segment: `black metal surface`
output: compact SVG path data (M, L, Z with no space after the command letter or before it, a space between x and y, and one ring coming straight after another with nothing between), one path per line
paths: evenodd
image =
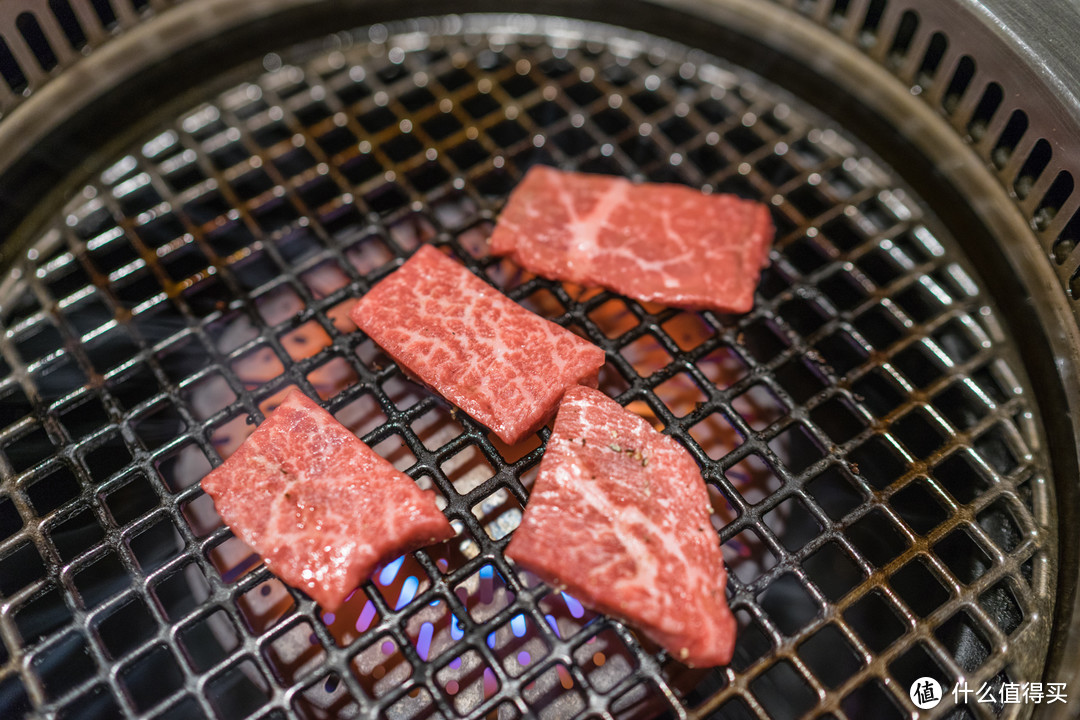
M14 714L31 708L47 717L348 716L429 717L714 716L898 716L911 710L906 688L918 676L996 684L1038 679L1052 599L1051 541L1032 518L1049 514L1045 471L1020 371L985 296L943 230L899 180L828 120L744 71L666 41L583 24L518 17L424 21L337 37L325 45L267 57L246 82L207 101L125 154L75 201L2 286L0 564L0 707ZM511 449L409 382L372 344L343 324L339 310L425 241L450 245L464 262L531 308L583 333L609 352L601 387L681 440L700 462L713 492L741 637L732 667L692 673L614 622L585 613L509 566L500 552L520 515L545 436ZM277 581L221 526L196 481L286 387L295 384L317 398L384 455L439 491L461 536L409 559L391 582L366 584L333 620ZM485 255L483 240L510 186L535 162L734 192L772 204L779 238L754 311L742 317L681 313L525 276ZM960 713L989 716L996 708L974 703ZM378 614L358 633L368 603ZM436 650L423 651L426 622Z

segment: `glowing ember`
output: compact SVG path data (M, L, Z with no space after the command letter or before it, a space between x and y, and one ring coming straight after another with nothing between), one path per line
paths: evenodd
M301 275L303 281L316 299L321 299L327 297L348 284L350 278L332 261L326 261Z
M286 351L294 361L299 361L318 354L323 349L332 345L332 340L330 336L317 321L312 320L281 336L281 342Z
M499 685L495 675L491 668L485 668L483 674L484 698L490 697L498 691Z
M244 385L246 390L254 390L280 375L284 372L284 365L281 360L269 346L263 346L247 353L231 363L231 367L235 375Z
M560 683L564 689L571 689L574 684L573 680L565 666L560 664L556 666L557 671Z

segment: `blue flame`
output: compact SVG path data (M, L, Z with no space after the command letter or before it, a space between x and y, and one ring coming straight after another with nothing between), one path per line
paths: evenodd
M564 592L561 593L569 611L574 618L581 618L584 613L583 605L574 598Z
M427 661L434 630L434 625L430 622L425 622L421 627L417 643L417 650L419 655L422 660Z
M406 556L401 556L384 567L379 575L379 583L385 586L389 586L394 581L404 562Z
M464 635L464 632L460 624L460 622L457 616L452 614L451 617L451 625L450 630L452 639L456 641L462 639Z
M408 576L404 582L402 587L400 596L394 610L400 610L413 600L416 595L420 583L418 578L414 576Z

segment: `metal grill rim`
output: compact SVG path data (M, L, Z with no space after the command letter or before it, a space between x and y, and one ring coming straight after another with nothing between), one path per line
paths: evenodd
M935 238L944 237L943 232L922 227L923 236L892 232L893 226L918 222L910 217L906 222L897 219L895 213L918 211L904 202L903 193L880 194L883 191L903 188L876 188L874 174L884 172L870 160L863 168L841 162L837 149L846 141L841 135L827 128L818 131L813 142L807 139L806 151L815 150L824 157L814 165L800 166L794 163L798 172L782 186L791 191L806 189L797 203L789 199L791 192L777 192L779 217L790 226L780 237L774 266L762 289L758 311L742 319L703 315L714 336L688 353L663 328L676 314L628 303L627 308L639 322L634 329L610 339L598 329L589 314L614 299L607 293L576 300L565 288L534 278L510 291L511 296L522 301L544 288L568 311L557 319L576 324L607 349L614 369L622 376L627 387L618 397L625 402L643 398L657 418L688 446L705 468L707 479L717 486L739 511L738 519L724 528L722 536L727 541L751 526L780 563L749 584L737 582L732 603L752 616L758 626L764 627L774 651L770 660L757 662L746 673L723 672L724 683L717 694L698 707L685 708L675 694L686 692L664 674L672 665L664 656L643 651L626 629L608 621L600 621L599 629L609 628L633 651L639 667L606 693L589 692L589 706L595 710L616 699L621 692L645 681L663 702L675 702L670 709L675 715L702 714L737 695L757 714L768 711L754 692L754 681L782 662L802 675L814 693L824 693L826 700L814 707L840 715L844 713L841 697L860 691L861 683L886 676L886 665L919 642L930 647L939 663L957 676L970 677L936 642L926 623L943 623L962 609L975 625L991 635L997 648L1007 644L987 612L976 602L977 595L991 590L1007 576L1017 583L1018 568L1041 550L1032 537L1038 536L1039 530L1016 487L1026 484L1035 491L1033 503L1046 503L1036 487L1045 480L1031 454L1040 451L1029 421L1022 420L1030 411L1023 395L1007 396L1021 382L1014 378L1006 362L988 360L986 351L953 366L914 392L928 398L952 386L954 380L972 380L973 387L980 388L971 375L992 366L998 392L1006 393L1006 398L961 436L959 448L950 448L962 453L968 437L981 437L987 431L1001 430L1010 446L1026 459L1006 478L995 472L988 472L997 489L968 505L954 500L929 471L932 463L910 462L903 476L880 489L863 479L856 480L857 487L867 495L885 500L921 482L946 508L950 518L927 535L913 532L888 502L865 503L841 519L840 525L821 508L804 485L833 463L827 456L794 474L784 469L784 461L771 443L786 431L797 427L807 428L808 436L821 446L840 445L845 452L873 436L883 435L907 462L912 454L889 433L876 433L874 423L879 421L849 387L834 391L841 382L835 371L818 366L828 380L826 387L797 403L774 372L805 355L814 363L823 354L828 362L829 353L814 349L814 344L841 332L869 356L872 353L892 361L906 351L916 355L924 352L923 359L932 359L935 349L948 360L948 352L924 342L949 323L960 322L980 344L997 348L1004 340L992 317L973 312L985 299L975 290L956 307L924 322L915 322L897 301L881 305L880 300L904 290L917 290L916 285L950 295L943 287L948 277L933 272L947 269L957 273L963 290L963 266L936 260L940 256L952 260L951 250L940 250ZM91 257L91 243L101 240L93 249L107 248L120 240L142 244L134 224L124 228L120 237L104 240L100 234L87 238L78 237L79 213L75 212L75 221L54 236L75 254L52 257L44 247L39 258L30 260L29 269L41 267L41 273L27 272L24 280L39 299L46 299L47 312L33 312L13 323L0 348L16 382L4 385L5 392L17 385L26 390L36 410L42 411L46 436L64 443L59 455L85 484L92 485L82 451L99 447L116 426L135 463L148 474L160 460L193 441L208 459L215 457L214 449L204 432L168 439L159 447L147 448L137 429L140 424L166 405L166 397L187 428L208 428L241 412L259 417L258 401L270 393L248 391L230 374L229 368L248 353L264 346L284 361L290 354L280 340L283 331L315 319L331 338L336 357L352 357L358 341L349 337L313 308L327 309L371 285L379 277L393 269L393 263L361 276L344 252L364 237L327 241L317 258L305 259L294 274L247 288L241 285L238 267L261 252L282 270L294 267L277 246L283 235L265 232L257 249L241 248L231 255L220 255L208 240L205 225L188 229L192 239L163 244L159 249L142 245L143 265L137 259L104 274ZM374 446L394 435L402 439L450 504L450 509L486 549L476 560L458 569L440 584L441 570L425 552L417 555L417 562L433 581L420 600L438 597L465 617L468 612L447 589L477 571L484 562L492 563L504 578L513 578L511 569L496 551L500 543L484 540L484 531L470 512L474 504L504 482L520 505L528 495L517 474L536 462L541 451L537 448L511 463L506 463L484 438L480 428L466 418L458 419L466 427L461 437L435 452L426 448L411 428L415 420L437 407L430 397L404 409L382 387L396 375L396 368L385 365L381 370L351 358L352 369L362 382L327 402L335 412L357 401L362 395L374 395L387 422L364 437ZM870 579L883 572L862 556L867 554L836 528L847 529L876 512L908 534L911 546L898 558L885 563L885 572L896 571L914 555L924 559L941 578L964 596L941 607L927 621L915 621L915 615L898 611L913 628L901 643L881 655L867 648L865 641L842 615L867 596L857 591L839 603L830 603L801 565L795 565L795 557L804 560L830 542L836 542ZM189 324L180 333L148 343L135 317L147 315L157 306L169 305L157 292L130 308L135 313L131 320L119 320L114 326L109 322L81 335L66 317L65 309L86 300L97 292L77 291L64 297L66 304L48 304L55 287L64 288L65 272L78 266L100 284L105 278L109 287L118 290L130 287L138 276L153 276L162 288L183 297L196 298L210 283L219 282L239 300L227 306L228 313L244 311L252 318L261 317L253 298L269 294L270 289L287 287L303 299L307 309L285 325L263 326L261 331L225 354L215 349L220 342L212 333L215 325L226 313L212 308L205 319L186 299L178 305ZM130 547L130 542L142 533L168 521L189 550L146 573L133 551L119 552L121 563L135 577L145 574L145 583L134 594L111 598L103 608L94 608L91 614L77 605L73 609L80 623L92 623L107 610L136 595L155 608L151 588L172 576L179 567L194 561L211 585L208 607L224 607L236 627L244 628L244 617L232 601L270 578L264 569L243 576L233 586L214 578L215 571L206 554L229 539L229 532L222 527L200 537L188 525L181 507L201 494L196 485L173 493L168 488L154 485L164 505L125 525L103 545L98 544L90 553L65 559L47 535L59 521L78 515L83 506L70 503L49 514L39 529L18 534L15 540L5 540L0 555L9 551L25 538L31 538L40 555L54 559L60 570L60 581L71 597L81 597L71 574L89 560L105 554L106 548ZM264 632L247 635L229 659L204 673L193 671L183 661L178 662L186 684L202 685L204 678L248 660L271 688L268 704L288 709L299 692L296 686L284 689L273 684L273 669L265 658L265 648L300 623L307 622L327 650L327 665L341 676L364 709L383 708L408 693L408 685L370 702L347 668L356 644L343 649L336 647L309 600L299 600L295 616ZM715 179L719 190L727 180L759 192L779 189L767 180L758 164L775 153L761 150L768 142L746 154L731 142L751 142L739 126L779 143L787 135L773 133L754 103L770 104L764 100L777 92L738 70L731 77L750 97L740 97L734 92L745 113L718 126L743 140L718 139L711 147L718 147L733 168L717 171L707 180ZM94 389L77 389L46 404L37 385L42 370L65 362L65 357L76 357L85 371L95 367L85 348L93 347L94 338L118 329L132 328L140 348L133 358L100 375L106 390L100 394L98 385ZM653 391L683 371L699 385L708 389L709 379L695 363L682 358L700 359L707 352L722 346L736 348L751 370L729 388L710 390L710 400L684 417L677 417ZM535 135L544 137L543 146L562 164L581 164L571 159L553 138L567 132L566 143L573 148L574 128L602 136L594 118L578 111L582 108L566 94L571 80L545 76L535 65L524 75L535 81L543 80L544 87L555 87L554 98L541 100L541 82L525 96L531 101L554 102L565 114L544 128L522 115L511 119L532 129L521 142ZM846 641L874 660L834 690L821 683L797 651L811 634L829 625L839 628ZM225 123L225 129L198 140L198 128L186 137L182 127L176 129L177 142L187 143L205 170L213 166L204 144L225 133L225 148L228 143L240 141L255 152L276 187L285 187L289 202L302 202L295 177L308 178L302 173L286 178L280 170L273 170L275 160L282 160L275 149L287 146L290 137L267 148L254 139L252 118L262 118L268 111L259 111L253 117ZM760 596L774 580L792 572L824 611L789 639L761 606ZM456 90L439 90L453 103L452 113L466 128L471 124L479 130L475 139L464 136L465 142L477 141L488 155L479 165L457 170L473 180L502 169L493 164L501 149L486 131L503 115L484 115L478 120L467 115L458 103L478 96L503 93L501 81L510 79L506 67L477 73L490 82L489 92L473 95L473 84ZM427 198L409 185L383 175L356 183L340 172L345 162L338 153L321 175L334 178L356 204L379 201L371 192L395 182L405 193L405 203L386 213L368 207L363 226L388 228L417 212L411 202ZM929 549L962 526L969 540L991 554L995 566L971 585L956 580L948 566ZM826 532L793 553L773 536L764 517L786 500L800 501ZM818 328L806 333L808 340L792 330L791 322L809 322L807 304L829 315L829 298L806 290L808 286L843 272L861 286L867 297L829 318ZM782 477L782 489L759 503L749 504L723 472L752 454L765 458ZM495 466L495 477L457 498L450 480L439 469L438 458L446 458L466 445L480 446L488 462ZM824 202L813 197L816 192L837 208L841 205L857 209L846 218L868 223L865 237L846 251L816 234L805 237L807 229L813 229L824 235L823 228L829 221L843 224L842 211L834 217L817 215L813 223L805 221L798 207ZM624 108L611 108L627 115L640 126L648 122L652 141L666 153L667 164L655 160L643 165L653 173L686 172L695 180L701 177L691 160L678 151L681 145L670 140L659 123L649 122L649 113L628 99ZM180 399L182 391L218 372L227 378L238 401L204 419L196 417ZM1003 554L974 519L999 500L1011 503L1023 532L1030 537L1013 550ZM718 460L708 456L691 437L689 429L719 410L745 439L735 451ZM415 162L416 154L401 162L387 161L384 148L391 139L410 134L402 133L400 124L372 132L363 129L356 118L379 110L377 92L350 105L344 126L359 137L371 137L369 153L395 169ZM412 612L412 607L395 612L382 600L378 592L369 594L381 617L377 632L388 631L415 669L421 667L416 676L429 690L435 690L431 679L437 670L423 665L401 623L394 622ZM789 411L763 428L753 428L731 403L752 386L765 386L787 406ZM108 390L108 381L125 377L137 361L146 362L163 392L126 409ZM237 166L207 171L209 181L177 193L169 189L168 181L159 170L148 175L149 185L164 190L163 201L176 208L231 188L229 170ZM837 444L818 424L812 414L831 400L847 402L859 411L865 426L853 436ZM183 341L199 342L213 363L177 383L158 360ZM92 395L102 398L110 426L90 433L84 440L70 437L66 412ZM641 337L651 336L674 358L660 372L642 378L622 351ZM468 181L462 189L444 180L431 200L451 202L454 196L467 196L475 207L466 226L477 227L495 215L499 201L478 191ZM334 260L349 277L349 284L322 298L315 297L300 276L323 261ZM168 646L179 659L185 654L170 628L191 624L210 614L207 607L194 609L174 621L162 615L158 617L159 631L134 653L150 652L154 647ZM23 517L38 517L29 493L31 483L55 463L45 460L19 472L7 466L11 485L19 490L9 495ZM876 319L907 325L909 336L881 349L865 336L869 329L855 324L868 310L883 307ZM99 198L106 203L112 217L126 219L130 213L119 206L132 192L116 194L118 185L133 180L132 171L117 170L119 177L112 183L98 182ZM284 108L283 119L305 137L296 148L320 146L306 124L295 113L309 106L278 95L271 107ZM490 278L489 271L497 264L473 257L458 239L466 228L436 230L435 242L449 244L467 264ZM214 273L170 276L170 269L186 252L200 250L212 259L217 255ZM843 173L861 172L871 187L842 201L834 193L837 191L823 178L833 171ZM271 392L294 380L307 390L313 390L307 374L325 359L302 361L287 368L268 388ZM35 337L57 320L63 348L28 363L20 357L23 348L48 347L49 339ZM800 272L786 252L799 245L824 253L828 261L808 272ZM644 93L643 84L650 73L646 68L653 60L669 74L675 66L671 57L647 56L628 60L640 70L631 82L632 86ZM579 640L566 641L546 632L545 639L554 648L563 648L550 654L540 671L570 656ZM44 592L45 583L36 582L9 597L8 607L16 612ZM609 156L625 170L638 167L623 148L613 147L608 155L596 152L596 144L584 154L591 160ZM25 436L36 422L22 420L0 433L0 444ZM773 343L794 336L799 339L770 356L767 349L760 350L764 359L753 357L753 342L768 348L770 333L775 333ZM261 90L266 96L276 91L272 87L276 77L287 88L290 63L265 76ZM123 688L123 667L109 672L106 686L125 702L132 702ZM523 600L538 601L545 591L509 581L519 600L511 607L519 607ZM902 264L905 257L910 267L904 267L904 273L883 284L873 282L870 269L887 279L889 259ZM103 528L114 527L105 502L90 502L89 490L82 492ZM0 629L12 647L18 647L18 629L6 612L0 617ZM500 667L498 660L478 637L470 635L474 649L493 669ZM69 691L48 708L58 708L97 683L97 677ZM388 230L378 234L396 258L405 257L409 248L396 243ZM544 30L562 38L567 28L596 27L545 20ZM904 599L881 581L875 588L896 608L904 608ZM991 680L1002 668L993 662L970 675L973 681ZM448 716L458 714L449 698L431 693L435 708ZM849 386L880 367L867 365L865 357L846 381ZM928 419L952 435L950 421L930 403ZM885 379L911 387L914 383L890 363ZM574 663L565 663L574 682L584 688L591 687L583 672ZM523 687L523 682L496 671L502 692ZM127 301L117 299L110 289L103 299L122 318ZM46 652L64 639L59 632L33 650L34 658ZM649 92L660 92L668 105L675 105L679 95L665 84ZM479 23L463 35L467 44L483 35L483 18L469 21ZM89 643L95 658L103 666L115 665L96 643ZM653 49L662 48L665 54L685 52L673 43L651 40ZM185 701L185 691L178 691L162 706L154 708L155 713ZM111 477L104 485L94 487L106 491L130 479L130 474ZM874 685L890 698L889 702L906 708L905 698L891 694L886 685ZM883 422L894 421L911 407L906 404L885 414ZM43 698L49 692L36 678L31 681L31 692ZM496 700L469 710L474 717L491 710ZM494 626L512 616L509 607L486 625ZM204 712L213 714L215 708L199 693L198 702ZM884 227L875 226L875 219L891 215L897 220ZM316 208L297 206L314 219L325 206ZM231 114L220 97L218 120ZM318 235L326 223L309 223L308 230ZM912 265L909 253L922 252L926 257ZM1016 585L1010 590L1020 604L1026 601ZM782 286L802 277L801 287L790 290ZM395 95L386 92L386 105L397 108ZM517 701L517 711L524 714L531 712L524 701ZM290 97L310 100L310 88ZM329 91L311 105L329 101L335 94ZM364 81L379 88L381 81L368 75ZM412 117L419 127L425 119L424 111ZM153 162L145 156L135 163L141 168ZM588 46L567 49L567 52L588 53ZM359 47L343 47L340 53L360 52ZM546 628L542 617L533 614L542 632ZM702 126L691 138L697 141L705 134ZM228 138L229 128L237 128L238 139ZM707 61L697 54L691 64L699 65ZM608 85L603 97L616 92L616 86ZM700 114L687 112L692 121L700 121ZM791 302L787 320L781 307ZM449 136L461 140L466 129ZM466 62L468 72L476 72L476 65ZM255 229L259 222L243 213ZM714 64L719 71L728 71L722 62ZM1038 634L1033 622L1025 632ZM383 29L366 39L377 41ZM588 83L603 84L596 74ZM527 151L527 146L515 148L516 155ZM793 113L799 120L805 115L800 109ZM145 262L151 253L160 260ZM919 337L910 337L913 328L919 330ZM1047 623L1048 607L1040 614ZM672 154L679 154L677 164L672 164ZM806 182L816 173L818 177L815 183ZM860 213L857 208L865 204L867 213ZM126 712L138 711L137 707L125 707ZM754 116L747 126L746 112ZM88 205L83 200L71 207ZM453 65L452 58L439 61ZM579 127L575 116L583 115ZM444 157L440 151L433 163ZM504 113L508 103L499 104ZM554 54L548 60L561 60ZM942 460L944 453L932 456ZM438 89L440 85L433 83L429 87Z

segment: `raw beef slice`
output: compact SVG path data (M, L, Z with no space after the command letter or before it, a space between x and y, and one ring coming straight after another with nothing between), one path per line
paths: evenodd
M596 385L597 374L605 359L603 350L518 305L433 246L425 245L396 271L371 289L354 307L351 316L355 324L384 349L404 368L492 431L507 444L513 444L539 429L554 413L565 389L578 383Z
M655 431L648 423L596 390L578 386L565 394L521 523L506 550L507 557L593 609L627 620L685 664L704 667L725 664L732 658L736 624L725 599L726 576L718 536L710 522L710 501L698 467L690 454L673 439Z
M328 413L300 392L294 390L226 461L203 479L202 488L213 498L216 511L237 536L261 555L269 569L290 585L302 589L327 610L336 610L359 583L368 578L378 564L410 551L455 535L444 514L436 507L433 494L419 489L412 479L396 470Z
M766 206L728 194L709 195L681 185L652 183L635 184L623 178L560 171L546 166L534 166L510 195L489 241L492 253L509 256L522 267L541 276L586 285L598 285L635 299L695 310L704 309L739 313L750 311L761 269L767 264L774 228Z

